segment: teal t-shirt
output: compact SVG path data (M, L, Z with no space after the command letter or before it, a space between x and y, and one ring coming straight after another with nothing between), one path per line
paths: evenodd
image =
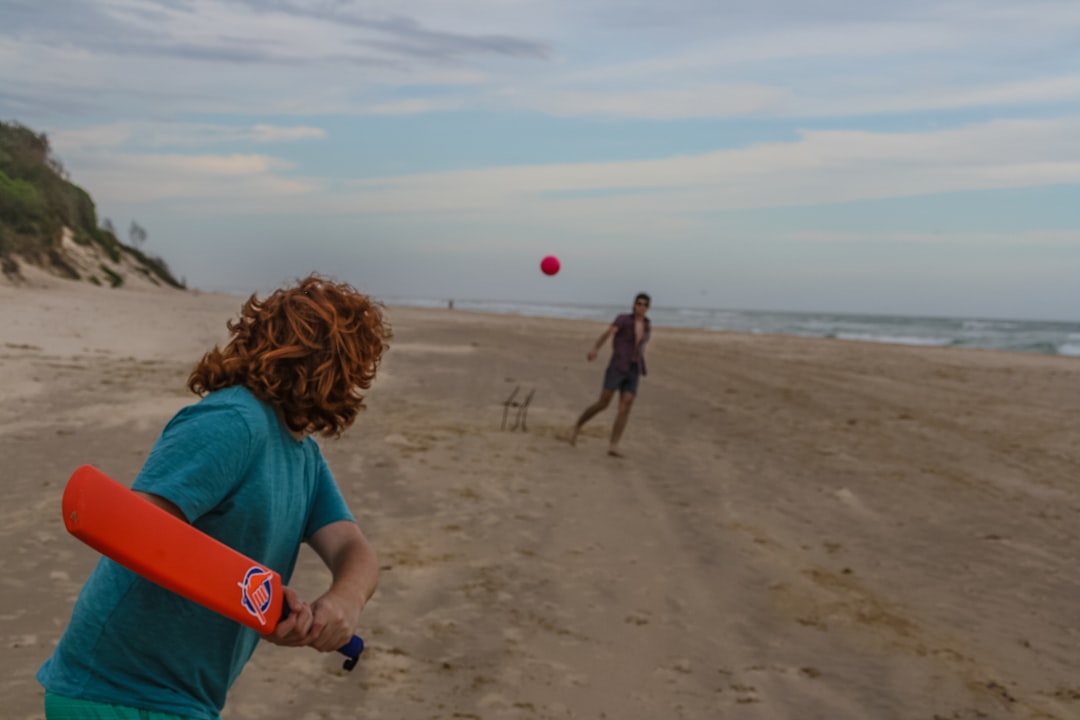
M320 528L336 521L353 519L313 438L296 441L271 407L240 386L214 392L175 415L160 436L132 487L167 499L177 505L192 525L279 573L286 584L292 576L301 543ZM60 643L36 675L45 689L57 695L160 711L206 720L218 717L228 691L255 648L260 636L253 630L218 615L145 580L108 559L102 558L84 585Z

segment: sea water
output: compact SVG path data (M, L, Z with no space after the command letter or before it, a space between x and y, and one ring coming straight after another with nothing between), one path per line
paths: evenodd
M1080 323L1026 320L793 312L666 307L657 306L650 308L649 317L654 325L765 334L778 334L913 345L968 347L1080 357ZM475 300L454 300L454 308L470 311L610 322L617 314L631 311L629 306L539 303ZM386 304L416 307L447 308L449 301L412 298L381 298Z

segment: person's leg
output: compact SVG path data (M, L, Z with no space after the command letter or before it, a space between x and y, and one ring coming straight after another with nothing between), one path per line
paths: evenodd
M614 394L614 390L604 388L597 402L591 405L581 414L574 427L569 438L569 444L575 445L578 434L583 425L594 416L608 407Z
M622 457L617 446L626 426L631 409L636 396L633 392L624 391L620 393L618 412L612 431L609 445L608 454L617 457Z

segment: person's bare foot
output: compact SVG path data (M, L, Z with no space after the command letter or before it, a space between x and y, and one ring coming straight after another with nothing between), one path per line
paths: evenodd
M575 427L570 433L566 441L572 446L576 446L576 441L578 433L578 429Z
M609 448L607 454L613 457L622 458L626 457L620 451L614 448Z

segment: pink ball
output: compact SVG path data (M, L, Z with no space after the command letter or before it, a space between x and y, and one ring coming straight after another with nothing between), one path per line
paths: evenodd
M543 273L550 276L555 275L560 269L560 261L554 256L549 255L543 258L540 264L540 267Z

